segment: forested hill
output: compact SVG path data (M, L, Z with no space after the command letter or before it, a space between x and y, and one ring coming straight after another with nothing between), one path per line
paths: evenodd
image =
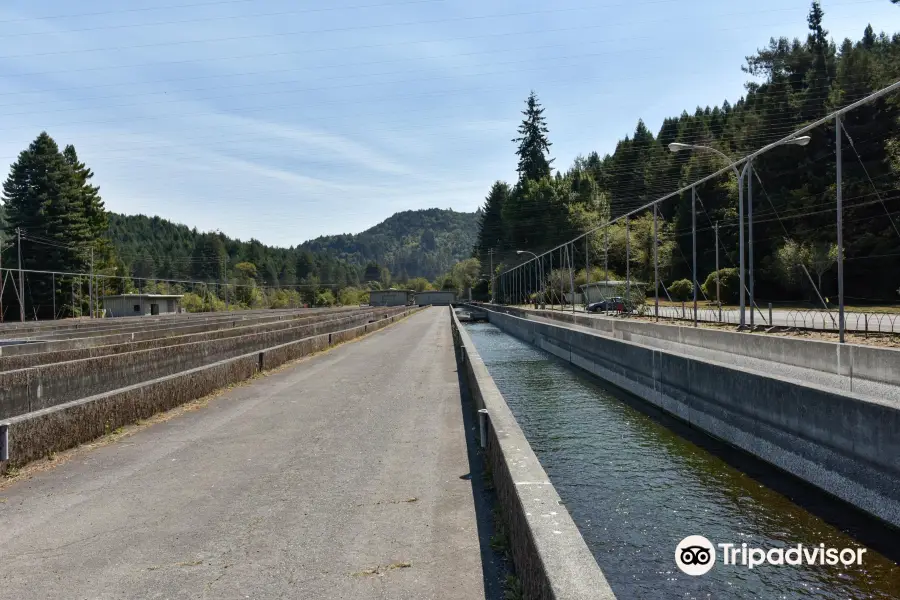
M439 209L427 209L397 213L381 223L359 234L348 234L320 237L303 244L303 248L315 253L323 253L360 266L373 262L388 268L396 280L423 276L431 280L449 271L453 264L470 256L477 237L480 212L470 213Z
M109 235L119 258L134 276L179 279L217 280L221 275L221 264L236 265L244 260L257 266L260 281L268 285L291 285L314 276L323 283L355 285L363 266L372 261L389 268L395 280L404 280L404 276L434 279L449 270L454 263L470 255L477 233L478 213L461 213L450 210L428 209L398 213L363 233L321 237L294 248L278 248L265 245L256 240L243 241L231 238L221 233L206 233L156 216L109 214Z

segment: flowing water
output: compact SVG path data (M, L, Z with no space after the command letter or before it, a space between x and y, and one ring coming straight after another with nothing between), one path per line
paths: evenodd
M841 519L854 511L765 465L656 412L621 391L610 389L595 378L485 323L465 326L492 376L620 600L654 598L869 598L900 599L900 566L859 539L877 540L873 545L889 553L891 548L900 550L900 535L857 515L844 524ZM761 565L754 568L721 564L721 552L712 571L694 578L679 571L674 560L676 544L688 535L703 535L715 544L726 543L762 548L812 547L865 548L862 566Z

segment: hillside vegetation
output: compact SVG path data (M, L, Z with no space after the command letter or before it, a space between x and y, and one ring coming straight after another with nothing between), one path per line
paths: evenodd
M626 273L626 235L622 220L608 227L608 255L605 223L659 199L726 166L729 162L714 152L698 150L669 151L671 143L708 146L736 160L900 79L900 34L888 35L868 26L857 40L832 41L825 27L825 15L818 2L811 3L806 40L775 38L747 59L743 69L749 80L744 98L667 118L655 134L640 120L632 134L619 142L612 154L589 153L555 174L552 169L550 128L534 93L528 100L518 138L518 182L497 182L487 194L476 253L485 268L488 250L495 249L494 266L502 270L523 260L515 250L544 251L565 243L592 229L600 230L566 250L553 253L554 269L568 259L583 271L586 259L600 266L620 274ZM834 295L837 287L835 126L833 120L810 131L809 146L782 145L753 161L753 253L757 300L814 301ZM848 113L842 121L845 277L848 300L897 301L900 265L900 194L897 183L900 170L900 93L894 93ZM716 267L715 223L719 224L720 267L733 270L738 264L738 187L735 175L719 175L697 186L697 280L704 283ZM663 285L692 277L691 194L689 190L660 203L658 258ZM653 211L643 211L630 218L630 274L639 281L653 281Z
M319 237L301 245L303 249L336 257L349 263L361 266L374 262L389 269L395 279L404 281L410 278L422 277L432 280L449 271L455 263L470 256L476 241L480 213L467 213L435 208L397 213L379 224L359 234L349 234Z

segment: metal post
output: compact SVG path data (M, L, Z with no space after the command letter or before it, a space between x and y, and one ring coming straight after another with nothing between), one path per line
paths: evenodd
M93 272L94 262L94 251L91 247L90 277L89 275L89 296L90 318L94 319L93 289L93 282L94 276Z
M489 248L490 266L490 279L491 283L490 298L491 303L494 303L495 294L494 283L493 254L494 251L492 247L490 250Z
M655 320L659 322L659 285L658 252L658 204L653 204L653 248L654 270L654 283L655 305Z
M586 282L584 290L583 297L585 308L585 312L587 312L588 300L588 294L590 283L590 276L589 243L589 233L585 237L585 261L586 267L585 280Z
M608 267L609 241L609 221L605 228L605 254L604 258L605 280L604 294L608 291L609 285L609 271ZM606 311L604 312L608 312L608 305Z
M751 330L754 326L754 309L755 305L754 284L753 247L753 203L752 186L753 174L752 159L747 161L747 205L748 227L748 268L749 286L750 318L750 324Z
M743 172L738 175L739 212L739 280L739 293L740 297L739 306L739 328L744 328L746 324L745 313L746 306L745 279L745 273L744 226L743 173Z
M548 252L549 260L549 273L548 282L547 282L550 286L550 293L551 305L550 310L553 310L554 306L553 297L553 293L554 291L552 287L552 274L553 270L552 265L552 251Z
M573 267L574 257L574 252L575 248L574 241L571 245L571 253L570 255L567 246L567 253L569 260L570 288L571 298L572 312L575 313L575 302L574 279Z
M722 318L722 306L720 296L720 284L719 261L719 225L717 220L714 227L715 235L715 260L716 282L716 298L718 309L718 319L721 324Z
M839 310L839 340L841 344L845 342L844 288L844 274L843 269L844 255L842 227L843 223L842 206L842 132L841 117L838 113L835 117L836 139L836 190L837 212L837 235L838 257L838 288Z
M625 297L626 311L630 306L630 287L631 289L630 280L630 237L629 218L626 214L625 219L626 241L626 299Z
M696 214L696 188L692 187L692 241L692 277L693 281L692 285L693 297L693 317L694 327L698 326L698 289L697 264Z
M0 230L0 323L4 322L3 297L4 290L5 284L5 277L2 268L2 230Z
M52 283L53 310L53 315L52 319L55 320L56 318L56 300L55 293L56 295L55 280L55 273L51 273Z
M17 236L17 246L19 277L19 292L20 316L20 320L23 324L25 320L24 297L24 280L22 268L21 234L21 228L16 228Z

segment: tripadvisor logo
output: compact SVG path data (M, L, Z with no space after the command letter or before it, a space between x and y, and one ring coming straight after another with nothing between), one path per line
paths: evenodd
M716 547L721 551L722 565L744 567L751 569L761 565L805 565L832 566L840 564L846 566L862 564L862 556L867 550L863 548L826 548L823 543L816 546L806 546L802 544L783 548L773 548L767 549L750 547L746 544L720 543L715 545L705 537L697 535L685 537L675 548L675 561L680 570L691 576L703 575L712 569L716 562Z

